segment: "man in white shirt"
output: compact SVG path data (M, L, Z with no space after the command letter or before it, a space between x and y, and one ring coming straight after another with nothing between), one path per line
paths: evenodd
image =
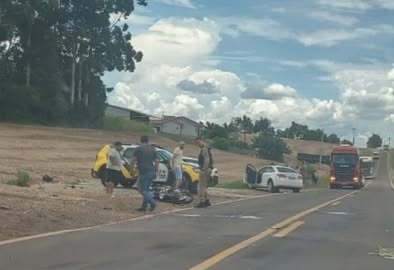
M107 181L106 183L107 193L112 195L112 197L114 197L113 192L114 188L121 180L122 176L120 170L121 170L122 162L121 155L120 153L123 148L121 142L115 142L109 151L107 155L107 162L106 166L107 172Z
M173 157L171 162L172 168L174 172L176 180L176 186L174 187L178 188L181 186L183 179L182 163L183 161L183 151L185 143L182 141L181 140L178 147L176 147L173 153Z

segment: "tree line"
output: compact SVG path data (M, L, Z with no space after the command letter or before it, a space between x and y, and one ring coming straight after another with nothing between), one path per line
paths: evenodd
M105 108L106 94L113 90L106 87L101 79L105 72L114 70L133 72L137 62L142 60L142 52L136 51L131 44L131 35L127 24L120 24L121 20L128 17L135 9L134 0L99 0L91 1L69 0L1 0L0 5L0 121L36 122L46 124L69 124L85 126L96 125L103 117ZM143 0L138 0L135 4L142 5L148 4ZM114 17L115 21L110 22L110 16Z
M353 144L348 139L341 140L337 134L333 133L329 134L325 133L323 129L312 129L305 125L292 121L290 126L282 130L274 128L270 119L262 117L254 121L246 115L239 117L235 117L228 123L221 125L215 123L207 122L206 125L205 136L212 141L213 146L222 150L243 149L257 150L258 156L272 160L283 161L284 154L290 154L291 151L283 139L285 138L306 140L311 141L317 141L335 144ZM368 139L367 147L373 148L381 146L382 141L379 135L374 134Z

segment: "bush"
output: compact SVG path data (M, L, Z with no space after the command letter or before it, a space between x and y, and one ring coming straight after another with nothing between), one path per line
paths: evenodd
M292 152L291 151L287 145L281 138L273 136L260 135L254 139L254 145L258 150L258 156L271 160L273 160L281 162L283 161L283 155L285 154L289 154Z
M23 171L18 171L17 176L17 178L9 181L6 183L10 185L15 185L21 187L25 187L29 186L29 183L31 179L29 174L27 172Z
M213 138L211 146L218 149L223 150L228 150L230 145L230 141L228 139L220 137L217 137Z
M111 131L130 131L144 133L149 133L153 132L152 128L148 125L144 123L119 117L105 116L100 122L98 126L98 129L106 130Z

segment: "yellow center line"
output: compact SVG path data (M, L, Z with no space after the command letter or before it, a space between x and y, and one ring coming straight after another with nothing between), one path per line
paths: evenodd
M265 230L253 236L230 247L220 252L197 265L188 269L189 270L206 270L220 262L226 258L253 244L258 241L263 239L273 234L279 230L284 228L304 217L325 207L343 199L350 196L359 191L353 191L337 198L326 202L301 212L274 225L272 227Z
M342 202L340 201L336 201L338 202L334 202L332 205L332 206L336 206L340 204Z
M297 221L291 224L287 227L281 230L272 237L274 237L281 238L286 236L292 232L305 223L304 221Z

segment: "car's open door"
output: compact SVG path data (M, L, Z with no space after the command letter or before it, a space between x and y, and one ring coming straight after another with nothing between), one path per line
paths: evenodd
M255 167L251 164L249 164L246 166L244 178L244 182L248 185L249 188L254 188L257 180L257 171Z

